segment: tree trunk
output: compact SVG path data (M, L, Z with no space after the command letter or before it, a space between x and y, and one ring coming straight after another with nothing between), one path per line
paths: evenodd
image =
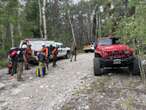
M5 39L5 35L4 31L5 33L4 27L5 26L1 25L2 33L2 49L6 48L5 47L4 43L5 45L5 40L4 37Z
M14 43L14 32L13 28L14 28L12 23L10 23L10 28L11 40L11 44L12 42L11 46L14 47L15 46Z
M21 27L20 23L18 23L18 29L19 37L22 38L22 34Z
M47 34L46 21L46 0L43 0L42 15L43 19L43 25L44 35L44 39L47 39Z
M77 46L76 41L75 34L72 22L71 23L70 13L68 11L69 21L71 28L73 38L74 42L73 42L75 46Z
M20 21L21 17L21 7L19 2L18 5L18 18L19 16L17 27L18 25L17 29L18 27L18 33L20 38L22 38L22 34Z
M42 1L38 0L39 8L39 26L40 34L41 38L45 38L43 37L42 26L42 13L41 2Z

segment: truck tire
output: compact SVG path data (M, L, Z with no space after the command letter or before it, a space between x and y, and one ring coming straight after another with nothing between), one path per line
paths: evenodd
M102 73L100 66L100 62L99 58L94 58L94 74L95 76L99 76L103 74Z
M139 60L136 56L133 61L133 62L129 67L130 72L134 75L140 75L140 71L139 64L140 58Z
M88 54L89 50L84 50L86 54L87 52Z

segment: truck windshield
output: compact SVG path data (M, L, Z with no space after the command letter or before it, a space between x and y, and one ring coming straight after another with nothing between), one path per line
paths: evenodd
M102 39L98 41L98 45L109 45L116 44L120 44L120 42L119 38L104 38L106 39Z
M98 45L112 45L112 39L102 39L98 41Z

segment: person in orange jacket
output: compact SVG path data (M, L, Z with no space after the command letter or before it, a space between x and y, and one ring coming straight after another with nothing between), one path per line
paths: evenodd
M45 55L45 59L46 59L45 63L48 70L48 59L49 61L48 56L48 49L44 43L42 43L42 47L41 52L43 52Z

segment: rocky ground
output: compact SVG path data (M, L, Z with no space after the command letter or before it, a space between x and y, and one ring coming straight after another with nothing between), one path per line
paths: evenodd
M6 71L5 69L0 71L0 110L145 110L146 106L146 91L144 86L139 76L133 76L129 75L128 71L124 70L111 70L106 74L102 76L96 77L93 74L93 53L88 54L79 54L77 62L71 62L71 64L69 60L62 60L58 61L56 69L50 65L48 75L43 78L36 78L35 73L35 67L28 71L25 71L23 76L25 81L21 82L17 82L14 77L14 79L9 79L7 75L5 75Z

